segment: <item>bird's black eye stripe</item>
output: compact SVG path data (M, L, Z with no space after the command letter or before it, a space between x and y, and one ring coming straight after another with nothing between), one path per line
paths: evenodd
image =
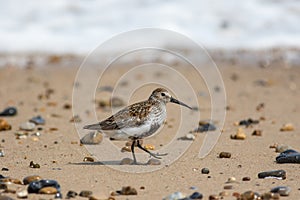
M161 93L161 96L165 96L165 93Z

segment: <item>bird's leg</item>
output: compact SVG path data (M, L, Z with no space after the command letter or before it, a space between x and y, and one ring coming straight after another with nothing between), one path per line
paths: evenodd
M133 159L134 160L133 164L137 164L137 162L134 151L135 144L136 140L132 140L131 151L132 151Z
M155 154L146 149L140 145L139 140L137 140L137 146L144 151L148 153L152 156L158 159L160 159L162 158L158 156L166 156L167 154L168 153L162 154L157 153Z

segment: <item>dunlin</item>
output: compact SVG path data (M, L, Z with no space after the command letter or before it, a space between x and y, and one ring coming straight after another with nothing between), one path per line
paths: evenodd
M133 156L134 164L138 164L137 163L136 157L134 151L135 144L139 148L148 153L152 156L159 159L163 156L168 154L155 154L141 146L139 140L152 135L159 129L166 119L167 114L166 109L166 104L169 102L175 103L186 107L192 109L191 107L176 99L171 96L169 92L165 89L161 88L158 88L153 91L148 100L140 102L130 105L108 118L98 123L84 126L84 129L103 131L108 134L109 138L120 140L132 140L131 150Z

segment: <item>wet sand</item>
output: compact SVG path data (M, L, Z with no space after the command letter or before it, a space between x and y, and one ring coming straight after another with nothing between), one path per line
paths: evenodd
M298 199L300 194L299 176L299 164L278 164L274 161L277 155L274 148L268 148L274 144L286 144L298 151L300 142L299 132L300 92L299 66L286 66L279 63L274 63L265 67L258 64L234 63L217 60L217 64L224 82L226 91L227 108L225 124L218 142L209 155L202 159L198 158L199 150L206 133L195 133L196 138L183 156L171 164L157 171L145 173L132 173L122 172L105 165L99 160L92 162L83 162L84 156L91 156L84 146L80 145L80 139L75 126L70 120L73 116L72 109L64 108L65 104L72 105L72 95L74 83L80 60L69 65L54 59L54 61L43 66L34 63L28 67L6 66L0 68L0 110L10 106L15 106L18 110L18 115L11 117L0 117L13 126L11 130L0 132L0 147L5 153L4 157L0 157L2 167L8 168L8 171L0 171L2 175L22 180L25 176L38 175L45 179L55 179L61 186L64 198L69 190L73 190L78 193L83 190L91 190L94 196L100 199L107 199L113 191L119 190L124 186L130 186L135 188L138 194L130 196L115 196L115 199L161 199L176 191L189 195L197 191L204 195L203 199L208 199L209 195L217 195L224 190L229 194L223 199L237 199L231 195L235 192L242 193L250 190L260 193L269 192L274 186L289 186L292 190L289 197L283 197L279 199ZM168 105L168 116L167 123L158 135L144 140L144 144L152 144L156 146L156 150L169 143L180 124L180 111L177 106ZM210 118L210 97L204 82L196 76L186 67L176 66L177 70L194 83L199 83L192 86L196 92L202 121ZM42 130L27 131L29 135L24 139L16 139L15 133L19 132L19 125L37 115L41 115L46 120L46 124L39 126ZM131 64L109 70L100 86L112 86L121 75L129 68ZM286 180L268 179L257 179L258 172L281 169L287 172ZM130 99L130 103L147 98L156 85L148 85L137 90ZM137 80L143 80L150 72L137 74L121 86L124 90L135 84ZM260 123L249 127L237 126L235 123L247 118L258 119ZM235 133L239 127L243 128L246 135L246 140L234 140L229 137ZM99 120L111 115L111 110L97 108L96 113ZM98 92L95 97L99 101L106 101L111 97L111 92ZM54 195L44 195L30 194L28 199L51 199ZM283 132L279 129L286 123L293 123L294 131ZM231 184L233 189L224 189L225 183L229 177L235 177L237 181ZM154 72L153 78L161 79L165 78L172 81L168 74L162 74ZM223 151L231 153L231 158L219 158L218 154ZM30 160L41 165L37 170L29 167ZM257 129L262 130L262 136L251 136L252 132ZM209 168L210 174L201 174L201 168ZM183 96L187 104L192 103L190 96ZM54 91L48 97L44 96L50 88ZM241 181L245 176L250 177L251 181ZM16 198L16 194L6 193L5 195ZM197 127L197 123L187 129L192 130ZM257 106L262 103L265 105L257 111ZM40 137L31 136L37 132L41 133ZM124 157L131 157L131 153L124 153ZM192 114L190 121L193 117L198 119L199 115ZM92 117L89 122L81 121L82 125L92 122ZM125 142L116 142L121 148ZM145 159L149 159L148 155L141 154ZM195 191L190 188L197 187Z

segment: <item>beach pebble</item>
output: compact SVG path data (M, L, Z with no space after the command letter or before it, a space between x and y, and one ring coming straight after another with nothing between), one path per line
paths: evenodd
M236 183L237 181L235 177L232 177L228 178L228 179L226 183Z
M16 191L17 197L18 198L27 198L28 196L28 191L25 189L19 189Z
M262 130L259 130L257 129L253 131L252 134L254 136L262 136Z
M17 108L15 107L8 107L4 109L0 114L0 116L7 116L5 117L10 116L15 116L17 113Z
M283 170L272 170L274 171L269 171L261 172L258 174L258 178L264 179L262 178L273 178L286 179L286 172Z
M40 176L36 175L31 175L33 176L28 176L23 179L23 184L25 185L29 184L34 181L38 181L42 179Z
M27 189L29 193L38 193L40 190L41 189L45 187L52 187L56 189L58 193L59 191L60 193L60 186L57 181L53 180L45 179L41 179L43 180L34 181L29 184Z
M209 174L209 172L210 172L208 168L202 168L201 171L202 174Z
M12 126L4 119L0 119L0 131L2 131L11 130Z
M230 158L231 157L231 153L229 152L222 152L219 154L219 158Z
M92 191L84 190L80 192L79 195L79 196L84 197L89 197L93 194Z
M134 188L130 186L129 186L122 187L122 190L117 192L120 194L123 195L137 195L137 190Z
M133 159L129 158L125 158L121 160L120 165L129 165L133 164L134 160L133 162Z
M35 129L35 124L31 122L25 122L19 125L21 126L18 128L22 129L20 130L31 131Z
M35 162L31 161L29 167L32 168L40 168L40 165L37 163L33 163Z
M243 193L242 193L239 199L244 200L257 200L259 199L259 195L256 193L252 191L247 191Z
M242 140L246 139L246 134L245 134L243 129L242 128L238 128L238 129L235 135L231 135L231 137L230 135L231 139Z
M233 189L233 185L225 185L223 188L226 190L230 190Z
M270 192L275 193L277 193L281 196L289 196L290 192L291 192L291 188L286 186L278 186L273 188L272 188Z
M0 151L0 157L4 157L4 155L5 155L3 150L1 148Z
M280 131L294 131L294 127L293 124L289 123L287 123L283 125L280 129Z
M45 187L41 188L38 192L40 194L56 194L57 193L57 189L53 187L52 187L48 186L50 187Z
M258 124L259 122L259 120L254 120L250 118L246 120L241 120L239 123L239 125L243 125L247 127L248 127L254 124Z
M124 146L126 147L122 147L121 152L131 152L131 147L129 146Z
M32 118L28 121L34 123L36 125L44 125L45 123L45 119L39 115L37 116Z
M195 192L189 196L189 199L195 199L200 200L204 197L203 196L202 194L198 192Z
M153 158L152 158L148 160L147 165L161 165L161 161L157 159Z
M249 177L244 177L243 176L242 181L250 181L252 179Z
M276 200L280 199L280 195L277 193L268 192L266 193L265 193L261 195L261 199L266 200L272 200L270 199L274 200L272 199Z
M81 144L86 144L93 145L100 144L103 139L103 135L99 132L91 132L87 134L80 140Z
M76 192L71 190L69 191L68 192L66 196L68 198L74 198L79 194Z
M146 144L144 147L145 149L150 150L155 150L155 146L151 144Z
M285 151L284 150L281 154L280 152L280 155L276 157L276 162L279 163L300 163L300 153L294 150L290 149L289 149Z
M171 194L164 198L162 199L165 200L178 200L186 198L186 195L182 194L184 193L179 192L175 192Z
M220 199L218 195L209 195L209 198L207 199L212 200L219 200Z
M94 162L94 158L90 157L84 157L83 161L86 162Z
M198 128L195 129L194 132L201 132L214 131L216 130L216 126L212 123L214 122L206 121L200 121L199 124Z
M195 136L193 134L189 133L184 136L177 139L184 140L195 140Z

